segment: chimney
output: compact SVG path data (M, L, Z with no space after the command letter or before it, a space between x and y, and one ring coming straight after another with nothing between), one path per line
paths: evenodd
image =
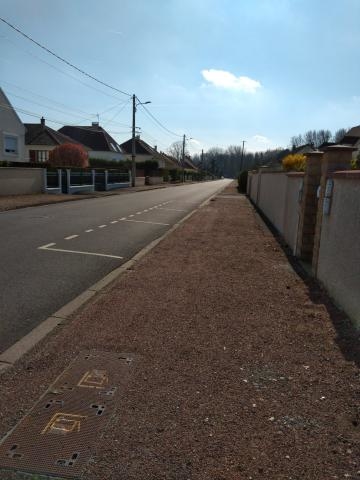
M139 134L134 137L139 140L140 140L140 135Z
M92 126L95 127L99 127L99 122L92 122Z
M157 151L157 145L155 145L154 148L155 151Z
M40 122L42 127L44 128L45 126L45 118L43 117L42 116Z

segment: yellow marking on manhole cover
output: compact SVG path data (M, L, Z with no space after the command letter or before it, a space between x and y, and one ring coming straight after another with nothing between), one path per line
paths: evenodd
M87 418L86 416L69 414L59 412L53 415L53 416L41 433L41 434L50 433L61 434L65 434L70 433L75 431L80 433L81 419Z
M95 388L104 388L105 385L108 384L108 376L106 371L102 370L94 369L95 370L88 371L85 373L77 385L80 387Z
M132 355L111 352L81 352L49 388L29 412L10 433L0 443L0 469L12 470L42 476L47 476L74 479L80 478L85 467L95 452L95 446L101 442L101 434L118 405L118 392L124 390L134 364ZM0 479L4 478L0 470Z

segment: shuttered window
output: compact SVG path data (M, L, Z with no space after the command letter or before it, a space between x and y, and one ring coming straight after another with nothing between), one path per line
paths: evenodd
M4 135L4 147L5 153L16 154L18 153L18 138L15 136L8 135Z

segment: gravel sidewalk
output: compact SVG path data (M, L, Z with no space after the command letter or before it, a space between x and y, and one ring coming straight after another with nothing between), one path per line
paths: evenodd
M85 480L185 480L300 479L319 480L360 478L360 427L358 342L353 341L351 326L320 290L294 272L279 244L262 222L246 198L237 194L234 186L229 188L202 208L82 310L76 317L49 336L13 368L0 375L1 406L0 413L0 435L4 435L27 411L80 350L91 348L102 350L131 352L138 356L130 382L118 402L117 414L104 433L95 457L84 476Z

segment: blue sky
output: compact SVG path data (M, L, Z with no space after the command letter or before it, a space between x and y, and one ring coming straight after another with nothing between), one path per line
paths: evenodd
M130 94L135 93L143 101L152 100L147 108L164 125L179 136L169 134L150 119L139 106L137 123L145 140L164 150L184 133L193 138L189 143L192 152L217 146L239 145L244 139L248 150L252 151L288 145L291 136L310 129L351 127L360 123L360 0L185 0L0 0L1 16L55 52L98 78ZM49 125L57 129L64 123L85 125L96 120L96 113L100 113L100 122L120 143L130 137L131 111L129 98L99 85L68 67L34 45L0 22L0 84L15 107L45 116ZM36 118L20 112L23 122L37 122Z

